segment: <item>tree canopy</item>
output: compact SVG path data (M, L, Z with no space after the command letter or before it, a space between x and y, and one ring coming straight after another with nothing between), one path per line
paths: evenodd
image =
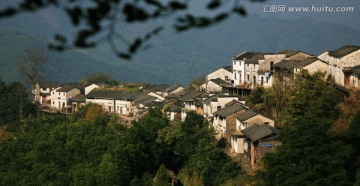
M10 138L4 143L0 143L0 183L7 185L21 185L26 184L35 185L40 183L47 185L170 185L169 178L167 172L171 170L176 174L180 172L188 176L198 173L201 177L202 182L222 183L236 176L240 169L216 144L212 130L208 128L202 116L190 113L185 123L170 124L168 120L159 109L150 109L148 113L138 121L134 122L132 127L128 128L114 121L114 119L103 115L92 113L92 120L87 120L85 113L68 117L59 115L55 116L42 116L29 120L30 129L25 134L13 132ZM192 167L197 164L202 166L187 171L184 167ZM208 157L208 162L203 162L202 155ZM212 178L211 174L220 176ZM92 106L83 109L91 110ZM169 144L169 138L174 139ZM212 151L207 152L207 148Z
M277 148L276 152L267 154L264 159L264 170L260 171L258 175L261 184L266 185L347 185L351 183L348 172L348 161L351 161L351 146L334 136L330 131L332 125L338 116L338 111L336 106L342 101L341 97L333 87L324 81L324 75L320 73L316 73L312 75L303 70L295 79L284 96L285 102L282 115L282 120L284 124L281 137L282 137L283 144Z

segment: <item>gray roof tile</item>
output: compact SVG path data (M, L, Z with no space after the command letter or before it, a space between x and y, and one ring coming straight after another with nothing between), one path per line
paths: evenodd
M346 45L338 49L333 51L329 51L329 55L336 58L341 58L356 51L360 49L360 47L358 46L356 46Z
M226 106L223 108L213 113L214 116L219 116L224 118L241 110L246 109L248 108L244 105L238 102L231 105L227 106Z
M279 135L279 131L273 127L266 125L261 125L255 124L243 130L242 131L245 137L249 138L252 142L255 142L266 137L268 137L274 135Z
M253 55L257 53L258 52L250 52L246 51L241 54L233 58L233 60L244 60L244 59L252 57Z
M247 110L246 112L241 114L237 116L237 119L241 121L244 121L257 115L258 115L260 114L252 110Z

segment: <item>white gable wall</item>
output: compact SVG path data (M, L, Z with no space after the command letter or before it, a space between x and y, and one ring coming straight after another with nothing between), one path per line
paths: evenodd
M206 80L208 81L212 79L216 79L219 78L223 80L228 80L230 81L232 77L232 72L230 72L222 68L221 68L217 70L207 75L207 76Z

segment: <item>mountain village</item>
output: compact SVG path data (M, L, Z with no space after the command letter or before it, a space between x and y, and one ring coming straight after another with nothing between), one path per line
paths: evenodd
M284 50L274 53L250 52L242 52L231 59L232 66L222 67L193 81L190 87L184 87L176 84L172 85L154 84L125 84L115 87L111 87L104 83L85 85L77 83L61 85L57 82L38 82L32 91L34 95L34 100L42 111L48 113L54 113L71 114L76 112L87 104L99 104L110 114L117 114L124 124L130 126L132 120L137 120L146 113L149 108L156 107L162 108L171 121L184 121L188 112L192 111L203 116L216 131L218 139L223 138L230 144L232 154L236 155L246 162L251 169L255 169L263 154L272 151L274 147L280 145L279 132L275 127L275 115L268 115L258 112L246 103L244 98L249 95L251 91L258 87L271 88L275 82L290 83L301 70L306 70L311 74L318 71L322 72L334 82L334 86L343 91L353 88L360 89L360 46L353 46L347 45L332 51L326 51L318 56L314 56L303 51Z

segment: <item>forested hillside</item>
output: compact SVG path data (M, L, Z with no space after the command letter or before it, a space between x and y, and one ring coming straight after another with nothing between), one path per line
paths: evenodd
M187 183L191 185L218 185L237 176L241 172L236 163L227 156L214 139L214 131L208 127L202 116L191 113L184 122L170 125L168 121L158 109L152 110L129 129L116 122L116 117L98 115L92 118L89 114L95 105L88 105L85 109L71 117L60 116L40 117L21 122L19 132L14 132L0 145L0 182L5 185L36 185L40 183L48 185L170 185L167 173L171 170L174 176L180 173L182 176L178 182Z

